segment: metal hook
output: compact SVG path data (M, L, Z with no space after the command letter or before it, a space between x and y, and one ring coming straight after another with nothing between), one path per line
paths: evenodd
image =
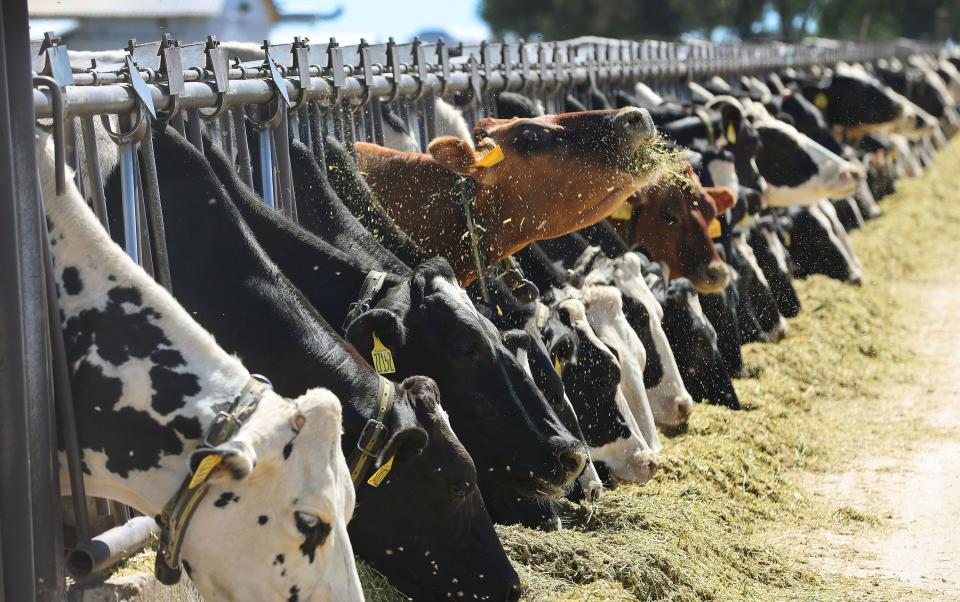
M104 114L100 116L103 127L109 138L117 145L138 143L143 137L147 126L147 121L144 117L144 110L141 104L137 102L136 121L127 132L113 132L110 127L109 115Z

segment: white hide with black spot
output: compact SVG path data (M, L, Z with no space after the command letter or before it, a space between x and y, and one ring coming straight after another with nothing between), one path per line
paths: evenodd
M641 342L636 333L630 326L623 313L621 293L616 287L595 285L582 287L582 299L587 312L587 318L599 338L618 355L621 371L620 391L623 395L636 421L642 436L651 451L656 452L662 449L643 379L643 373L646 360L646 353Z
M645 439L628 402L620 387L617 388L616 401L619 418L629 434L627 438L618 438L601 446L589 446L592 461L604 463L612 475L620 482L644 483L650 480L656 471L657 467L656 455ZM559 308L566 312L570 321L570 327L577 331L579 335L587 337L592 345L610 355L610 359L622 367L602 340L595 332L588 318L586 307L579 297L582 293L568 286L565 292L571 296L559 302Z
M616 259L601 258L594 262L592 269L583 282L587 285L595 285L612 284L623 294L641 303L646 310L648 317L650 337L653 341L662 371L661 380L656 386L646 389L648 400L656 424L667 426L675 426L686 422L691 411L693 403L692 398L684 385L674 355L662 326L663 309L652 292L643 276L641 259L634 252L628 252Z
M218 347L213 337L193 321L186 311L110 240L68 176L66 193L55 195L53 147L47 135L40 134L38 163L70 366L87 494L117 500L148 516L157 516L189 474L191 457L217 412L227 409L251 378L241 362ZM341 409L337 398L326 389L313 389L290 401L267 389L255 411L232 440L217 450L226 454L222 466L209 477L209 492L196 509L182 545L184 565L205 599L289 599L295 587L299 600L362 600L362 593L346 528L353 511L354 491L340 447ZM61 484L67 487L66 460L61 457ZM279 555L286 557L283 567L270 563Z
M762 138L764 129L774 130L797 146L809 159L816 170L801 182L788 186L776 184L777 179L761 171L767 185L764 195L764 205L771 207L810 206L823 198L838 198L847 196L856 190L862 175L862 168L842 158L800 132L790 124L770 118L761 118L754 122Z

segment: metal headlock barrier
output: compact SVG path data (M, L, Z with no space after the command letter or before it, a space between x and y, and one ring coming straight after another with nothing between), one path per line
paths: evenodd
M29 42L25 0L10 0L0 17L0 194L13 202L0 202L0 477L5 489L0 499L0 600L65 599L67 573L79 580L108 567L149 541L153 520L114 509L119 526L98 535L92 533L83 486L79 439L73 419L70 373L60 328L34 155L35 118L54 135L58 191L65 185L66 165L72 166L77 183L104 227L109 227L96 132L101 127L118 148L124 238L127 253L165 287L171 286L152 139L152 129L169 123L200 148L207 138L235 158L237 171L249 186L257 182L265 203L297 219L287 139L305 143L324 166L322 136L333 136L351 145L357 140L384 143L384 106L398 114L423 149L436 133L435 101L442 97L460 107L469 124L495 113L494 94L512 90L542 102L548 113L562 112L568 93L593 109L597 97L644 82L657 92L687 98L686 83L712 76L762 75L787 68L801 70L937 51L938 45L914 43L729 44L589 38L547 43L484 42L474 45L414 42L341 46L333 39L319 44L298 38L287 44L262 44L256 61L230 57L236 46L213 38L187 45L168 36L144 45L131 39L119 62L115 51L88 65L73 65L66 45L48 33L42 41ZM56 437L58 432L66 455L77 543L68 557L64 553ZM259 144L259 179L252 172L248 132L256 134Z

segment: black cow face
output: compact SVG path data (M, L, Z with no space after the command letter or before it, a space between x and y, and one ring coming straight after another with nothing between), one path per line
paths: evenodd
M586 448L567 429L531 378L501 341L500 334L492 324L478 313L462 289L457 286L449 266L444 261L430 261L414 270L410 287L393 287L378 304L378 309L365 312L349 326L347 337L365 357L369 357L374 331L392 352L398 373L402 375L427 373L434 377L442 392L454 426L479 467L501 481L530 496L558 495L580 473L586 461Z
M739 300L738 287L739 273L734 267L728 264L730 268L731 281L723 291L711 294L699 294L699 300L704 314L715 330L717 335L717 345L729 374L733 377L743 376L743 361L741 351L741 337L739 317L737 313L737 308Z
M812 274L822 274L841 281L849 281L854 274L852 267L837 242L831 235L830 225L817 217L809 208L799 208L789 211L790 254L796 264L796 273L798 277L805 277Z
M385 497L396 501L392 505L358 506L350 526L351 539L358 554L376 564L381 571L391 575L391 582L404 594L416 600L471 598L497 600L516 600L519 596L519 579L506 557L485 508L477 483L477 471L468 453L452 433L446 413L438 402L439 392L430 379L412 378L404 381L403 386L416 409L417 418L430 439L443 438L449 441L447 445L427 445L423 452L423 462L396 463L379 487ZM422 516L426 510L429 520L408 521L410 515ZM401 491L425 492L427 497L404 495ZM465 565L456 559L470 558L469 571L464 570ZM383 545L383 535L390 533L391 544Z
M664 304L663 327L675 356L685 387L695 400L705 400L709 403L740 409L740 403L718 347L717 333L704 315L694 286L684 279L675 279L670 283Z
M746 233L739 233L734 236L732 248L734 253L731 261L737 269L740 276L738 283L739 300L737 311L741 333L741 344L756 341L779 341L786 333L786 323L780 314L773 296L765 277L758 265L752 250L746 240Z
M779 311L784 317L793 317L797 315L801 307L799 299L792 282L790 268L791 259L781 237L779 225L770 217L755 220L750 229L748 241L753 251L759 266L766 278Z

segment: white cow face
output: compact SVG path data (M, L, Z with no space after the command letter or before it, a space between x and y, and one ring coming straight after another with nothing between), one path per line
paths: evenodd
M226 455L208 482L209 489L188 526L182 550L183 565L206 600L271 600L360 601L363 597L346 528L352 515L355 499L354 490L340 446L341 410L337 398L328 391L314 388L291 403L272 392L265 394L256 411L234 439L214 450L198 450L190 460L194 465L213 452Z
M642 260L636 253L630 252L614 260L603 258L594 263L594 268L585 280L586 284L612 284L624 295L640 305L644 310L645 324L631 323L645 347L648 363L652 360L658 364L660 379L655 383L649 382L645 369L644 378L648 399L656 425L675 426L685 423L691 413L693 402L683 383L674 355L662 326L663 310L644 279L642 271Z
M773 207L808 206L824 198L841 198L853 193L864 175L862 168L842 158L803 134L787 123L771 119L764 119L755 123L763 146L757 157L756 162L760 173L766 181L765 205Z
M584 286L583 291L583 302L586 308L588 320L601 341L617 354L621 369L620 389L628 404L644 439L652 451L657 452L662 446L659 439L643 379L643 372L646 361L646 352L635 331L630 326L623 313L621 292L617 289L609 286Z

